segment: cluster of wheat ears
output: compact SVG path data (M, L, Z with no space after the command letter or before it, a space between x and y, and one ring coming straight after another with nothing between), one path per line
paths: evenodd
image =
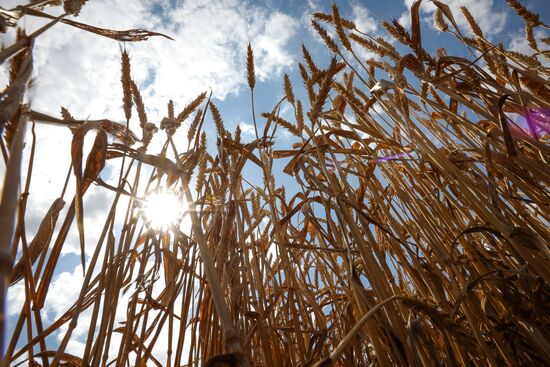
M142 132L132 133L127 124L106 120L79 120L62 108L61 118L43 114L22 103L32 70L32 41L58 22L119 41L132 42L163 35L139 29L113 32L65 18L78 12L85 1L64 1L64 14L56 18L44 12L44 6L60 6L62 1L44 0L0 12L1 31L14 27L22 16L50 18L47 24L29 36L19 29L15 43L0 50L0 63L10 63L9 82L0 97L1 154L6 166L0 211L0 297L4 305L8 286L24 281L25 301L11 335L5 335L5 314L0 315L4 367L16 361L33 366L370 366L525 366L550 365L549 137L550 105L548 39L536 40L532 31L549 27L517 0L506 1L525 22L525 35L533 55L520 54L488 40L467 8L460 8L472 31L461 31L449 6L436 0L435 25L472 54L471 59L448 55L444 48L432 54L422 47L418 0L411 7L411 31L395 21L381 24L408 54L400 54L390 41L363 33L334 6L331 13L314 13L312 25L334 56L326 68L315 63L305 46L299 67L308 100L299 100L289 77L284 76L284 97L272 111L254 115L254 48L248 47L247 74L257 139L244 143L239 129L232 133L225 128L220 112L206 94L201 94L177 115L170 101L167 116L157 125L149 121L140 91L131 77L129 55L122 52L123 107L127 122L137 112ZM33 238L26 238L25 215L36 145L42 143L33 135L28 135L29 167L20 167L27 124L58 123L72 129L71 168L65 184L77 187L75 197L60 197L51 204ZM85 276L77 300L54 322L45 325L41 312L73 220L79 230ZM162 231L151 229L135 212L146 192L162 185L183 194L192 226L187 232L174 225ZM86 190L93 184L115 193L98 243L86 244L84 224ZM83 354L71 355L66 348L83 312L91 314ZM285 181L294 182L298 192L289 198L273 176L275 159L284 162ZM279 126L297 138L292 150L279 150L274 135ZM121 168L119 182L104 182L99 175L108 160ZM148 144L156 133L167 140L161 154L148 154ZM206 149L206 130L215 125L217 149ZM95 134L95 141L84 163L82 145L86 134ZM183 124L189 126L186 144L174 140L173 134ZM169 342L161 355L153 350L163 332ZM285 103L295 116L287 120L278 115ZM264 182L249 182L248 173L258 172ZM117 211L125 218L122 227L114 226ZM84 246L94 248L91 258L84 259ZM122 321L114 316L120 308L126 311ZM128 304L120 304L124 292L129 293Z

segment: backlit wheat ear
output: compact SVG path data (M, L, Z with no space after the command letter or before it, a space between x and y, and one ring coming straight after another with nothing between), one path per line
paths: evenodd
M208 154L204 151L202 150L200 151L199 166L197 176L197 184L196 182L197 189L196 187L197 192L201 192L205 184L206 180L207 159L206 155Z
M296 119L298 132L301 133L304 129L305 125L304 118L302 103L300 100L297 100Z
M321 112L322 108L328 97L332 83L333 77L338 71L339 66L335 58L332 58L331 62L324 78L319 88L319 93L318 91L317 97L312 107L309 115L311 120L315 121Z
M27 47L26 51L20 52L11 58L10 62L9 73L9 84L11 85L16 81L17 75L26 56L27 52L31 52ZM27 35L24 29L18 27L16 35L16 41L21 41L25 39Z
M26 88L32 81L31 76L33 68L33 64L32 43L27 47L22 49L20 53L15 55L11 63L9 85L1 92L0 103L0 133L2 133L6 141L6 146L1 142L2 153L5 161L7 160L7 150L11 150L11 146L16 134L19 124L22 119L21 113L26 109L22 104ZM25 40L25 36L24 32L18 32L18 38L22 38L16 44Z
M66 13L76 16L78 16L80 12L82 7L83 7L87 0L64 0L63 3L64 9Z
M262 117L275 121L278 124L286 128L290 133L294 135L299 136L299 132L296 127L293 126L293 124L286 120L280 117L270 113L262 113Z
M187 105L185 107L176 117L175 120L178 124L184 123L182 122L189 117L200 105L206 98L206 92L202 92L204 93L199 94L196 98Z
M506 50L505 53L509 58L514 60L515 61L528 66L535 68L541 67L542 65L538 59L534 57L526 55L522 53L515 51L510 50Z
M127 51L124 49L121 55L121 79L123 90L123 107L125 115L127 121L129 121L131 117L132 107L132 86L131 71L130 60Z
M350 42L346 34L345 35L344 26L342 20L340 16L338 8L335 3L333 3L332 8L332 17L334 21L336 32L340 41L346 50L350 51L352 50Z
M200 144L199 149L202 150L206 150L207 148L207 144L206 146L207 140L206 133L203 131L201 134L200 140Z
M327 31L317 22L313 20L312 20L311 24L315 30L319 35L330 50L334 53L338 53L339 51L338 47L334 41L329 35Z
M210 109L215 125L218 137L222 140L226 135L226 130L220 113L218 109L213 102L210 102Z
M513 8L519 16L523 18L526 23L533 27L543 24L541 23L539 15L534 13L530 11L524 6L522 4L519 0L506 0L511 8Z
M527 40L529 45L534 51L539 52L539 49L533 33L533 28L530 24L526 24L525 27L526 40Z
M461 7L460 9L468 23L474 34L478 37L483 38L483 33L481 29L470 12L467 7Z
M74 121L74 118L69 111L65 107L61 107L61 115L64 121L69 122Z
M302 54L310 73L313 75L319 73L319 69L316 64L307 48L302 43Z
M170 120L174 120L175 118L174 107L174 103L172 99L170 99L168 103L167 109L168 111L168 117Z
M241 136L242 132L240 126L241 125L237 125L235 129L234 138L235 142L239 144L240 144L241 140Z
M295 101L294 96L292 85L289 77L286 73L284 76L284 87L285 95L288 101L292 104L294 104Z
M434 21L436 28L442 32L446 32L450 29L448 25L445 21L443 17L443 13L441 9L437 8L434 15Z
M138 117L140 124L141 127L144 128L146 127L148 121L143 100L140 92L137 86L133 80L131 82L131 89L132 93L133 101L136 106L137 114L138 112Z
M382 22L383 27L397 40L403 44L412 47L414 46L410 35L405 29L397 20L393 20L391 24L386 21Z
M249 88L254 90L256 78L255 75L254 60L253 51L250 43L248 44L247 53L247 78Z
M203 110L199 109L196 114L188 130L188 134L187 136L189 144L193 139L197 131L197 129L202 117L202 111Z
M331 17L331 15L319 12L317 12L313 14L313 18L329 23L335 24L335 19L333 14ZM340 21L341 25L346 28L351 29L355 29L356 25L352 21L345 19L341 18Z
M298 67L302 78L302 80L308 94L309 99L312 101L315 99L315 92L314 92L312 79L309 76L306 69L303 64L299 63Z

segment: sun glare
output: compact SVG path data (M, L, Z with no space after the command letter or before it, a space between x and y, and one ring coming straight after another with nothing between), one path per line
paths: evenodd
M183 201L177 193L173 191L162 190L160 191L151 192L146 198L142 207L142 211L144 218L151 228L158 230L164 230L171 226L180 222L183 214L186 209Z

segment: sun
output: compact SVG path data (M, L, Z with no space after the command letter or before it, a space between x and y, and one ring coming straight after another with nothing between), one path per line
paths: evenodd
M147 195L142 205L141 211L145 221L152 229L159 230L165 230L172 226L180 223L183 215L187 209L187 207L181 195L176 192L171 190L162 189L151 192Z

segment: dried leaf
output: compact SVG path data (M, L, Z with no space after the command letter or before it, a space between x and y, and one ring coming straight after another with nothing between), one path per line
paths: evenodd
M59 198L54 201L43 219L35 236L29 245L28 250L28 259L21 258L14 267L12 271L10 283L13 285L23 278L23 274L25 267L24 260L29 261L30 265L32 266L44 250L47 249L52 237L59 214L66 203L60 198Z
M76 178L75 211L76 220L79 232L80 245L81 249L81 258L83 270L85 273L85 248L83 210L83 196L92 181L99 175L105 164L107 148L107 136L105 132L98 123L90 122L86 122L74 131L71 147L71 152L73 167L73 171ZM82 173L83 147L85 134L90 130L96 128L97 134L92 148L88 156L84 173Z

